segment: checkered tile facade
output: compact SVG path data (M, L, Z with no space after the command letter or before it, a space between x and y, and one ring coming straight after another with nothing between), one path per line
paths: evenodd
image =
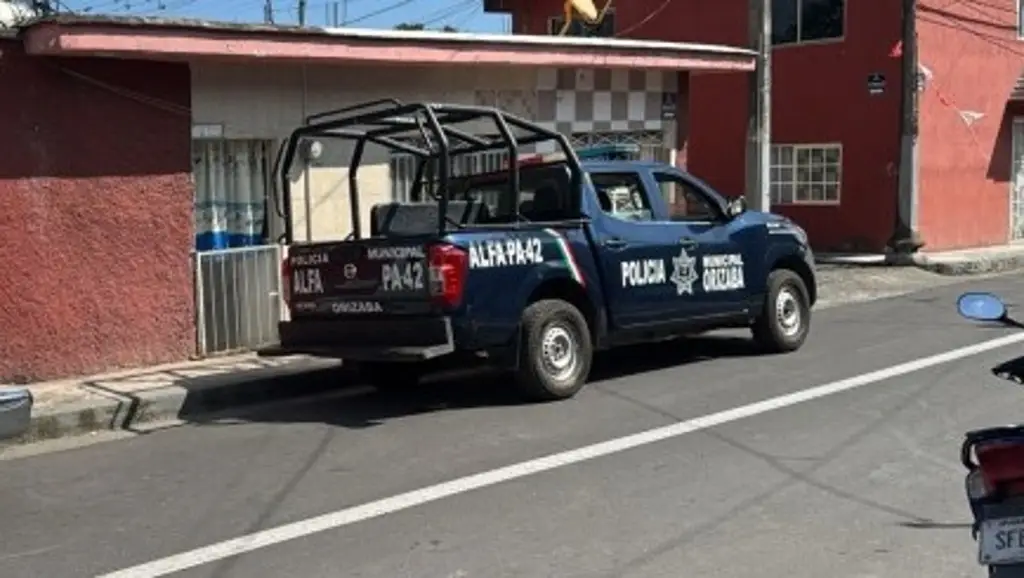
M536 120L564 134L588 132L628 132L663 129L662 112L662 93L677 91L677 74L659 71L592 69L542 69L538 71Z
M543 68L537 70L536 91L500 90L482 90L475 93L475 101L479 104L493 105L530 119L566 135L630 135L658 133L663 135L668 126L662 118L663 93L677 94L677 73L668 72L618 69L567 69ZM554 143L540 143L536 152L549 152L555 148Z

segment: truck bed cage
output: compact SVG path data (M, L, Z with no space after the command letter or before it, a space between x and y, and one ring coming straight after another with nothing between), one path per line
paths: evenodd
M404 103L396 99L380 99L310 115L305 120L305 124L294 130L279 152L273 172L279 177L284 223L284 243L293 243L292 205L290 173L300 144L303 140L316 139L350 140L355 142L348 173L353 236L361 239L359 199L357 177L367 142L415 156L419 161L413 187L417 191L422 185L422 178L429 161L436 160L439 196L438 225L440 233L446 229L451 163L454 156L498 150L508 150L509 187L518 208L520 183L518 158L519 147L552 140L557 143L571 171L574 195L579 196L581 165L566 136L537 124L494 107L423 102ZM480 120L492 120L496 132L488 137L461 130L457 125Z

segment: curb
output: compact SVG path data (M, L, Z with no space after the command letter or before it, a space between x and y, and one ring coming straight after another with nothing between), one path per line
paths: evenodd
M825 266L859 268L884 267L892 266L887 261L886 256L882 254L856 254L834 253L814 253L815 266Z
M132 393L116 392L85 382L78 386L95 394L93 399L34 409L27 431L19 436L0 443L0 448L108 431L140 431L144 425L175 420L187 421L231 409L238 409L335 391L356 385L353 376L338 362L298 363L293 367L280 368L268 375L227 374L215 382L174 385Z
M939 260L931 258L926 254L916 253L912 254L886 254L886 263L895 266L912 266L941 275L950 276L965 276L1012 271L1024 268L1024 253L1000 254L989 256L980 255L967 258L957 259Z
M1024 269L1024 251L1012 251L988 255L980 254L965 256L945 256L941 257L931 256L925 253L912 253L858 254L826 253L815 255L816 265L821 266L857 268L898 267L914 267L944 276L964 276L995 273Z

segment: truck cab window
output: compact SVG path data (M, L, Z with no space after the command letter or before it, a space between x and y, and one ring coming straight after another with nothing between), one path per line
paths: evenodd
M563 163L527 166L520 168L519 214L524 218L536 222L549 222L573 218L577 213L573 206L570 179L567 166ZM453 179L451 186L451 199L479 203L485 208L477 217L465 224L493 224L510 223L515 220L516 210L509 186L509 175L505 170L485 174Z
M650 204L638 175L633 173L592 173L590 177L603 212L618 219L633 221L653 221L653 214Z
M714 221L720 217L719 212L713 203L702 194L696 187L675 175L664 173L656 173L655 177L668 210L670 219L674 221L697 221L701 222Z

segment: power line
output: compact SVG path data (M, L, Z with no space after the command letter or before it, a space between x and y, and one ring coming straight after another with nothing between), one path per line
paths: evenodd
M463 18L455 22L451 26L456 29L460 29L473 18L478 15L482 13L483 9L481 4L475 2L472 7Z
M112 1L101 2L96 4L83 6L83 7L73 11L75 12L90 13L102 13L116 11L127 8L125 6L130 6L130 2L123 0L110 0Z
M657 15L663 11L671 4L672 0L664 0L664 2L652 11L644 18L628 27L623 30L617 32L614 36L623 36L641 27L656 17Z
M93 14L100 13L123 12L142 14L148 14L181 10L198 2L199 0L114 0L83 6L82 8L66 11Z
M368 13L342 23L344 25L349 25L364 21L383 14L393 11L416 1L417 0L401 0L377 10Z
M480 3L479 0L463 0L451 6L436 10L423 18L418 20L418 22L427 25L433 24L445 20L462 12L468 8L474 8Z
M264 23L272 23L284 14L298 19L300 25L309 23L311 11L321 9L327 14L333 6L351 5L360 3L379 6L369 12L346 20L345 14L341 14L337 25L351 25L398 10L418 0L397 0L382 7L380 0L371 3L367 0L297 0L282 2L271 0L219 0L207 3L222 10L230 5L234 7L253 4L260 5ZM97 0L89 4L64 11L94 14L126 13L142 15L157 15L162 13L179 12L206 0ZM457 19L455 23L460 26L480 12L479 0L458 0L429 12L416 22L426 26ZM58 0L49 0L49 4L59 4ZM330 24L329 14L325 23Z
M324 0L326 1L307 2L308 9L329 7L336 3L343 4L347 3L343 0ZM274 13L293 11L295 8L284 7L282 8L276 8ZM347 2L349 5L361 2L365 2L367 0L348 0Z
M151 8L145 11L150 14L154 13L176 11L195 4L198 0L181 0L177 3L173 5L169 2L162 0L158 0L155 8Z

